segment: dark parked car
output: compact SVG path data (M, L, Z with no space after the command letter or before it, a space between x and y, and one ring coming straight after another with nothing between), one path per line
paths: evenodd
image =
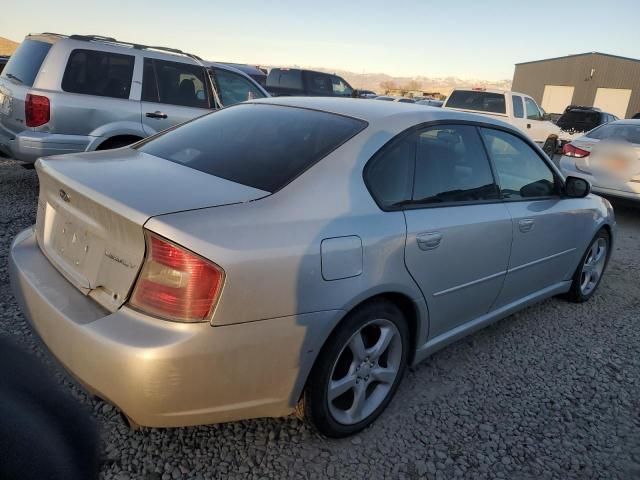
M0 56L0 72L1 74L10 57L8 56Z
M564 112L558 119L556 123L562 130L571 134L588 132L598 126L619 119L615 115L601 111L600 109L593 107L571 105L566 108Z
M284 68L272 68L267 76L265 89L273 96L319 96L352 97L355 90L342 78L334 74L329 74L322 72L307 70Z

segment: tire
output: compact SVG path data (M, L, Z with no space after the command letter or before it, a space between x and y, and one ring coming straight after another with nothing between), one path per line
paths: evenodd
M389 301L377 300L359 307L348 315L331 335L320 353L311 372L298 407L298 415L327 437L340 438L354 434L371 424L382 412L394 396L406 368L409 344L409 335L406 320L398 307ZM335 397L330 401L329 388L332 384Z
M601 229L596 235L581 258L580 262L574 274L572 284L570 290L565 296L566 299L575 303L581 303L590 299L596 291L601 281L609 260L611 248L611 237L607 230ZM592 277L597 274L597 279Z
M558 147L558 138L554 135L550 135L546 140L542 148L542 149L547 155L552 161L556 152Z

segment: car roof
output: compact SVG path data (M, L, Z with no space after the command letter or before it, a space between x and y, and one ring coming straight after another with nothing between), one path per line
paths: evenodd
M622 119L607 123L606 125L610 125L614 124L619 125L617 124L632 125L640 125L640 119Z
M268 98L253 100L247 103L255 103L288 106L322 111L364 120L371 124L385 122L392 119L400 125L411 126L423 123L442 120L461 121L472 121L490 124L517 131L518 130L504 122L487 116L447 109L426 107L422 105L396 102L384 102L374 99L362 99L327 97L272 97Z

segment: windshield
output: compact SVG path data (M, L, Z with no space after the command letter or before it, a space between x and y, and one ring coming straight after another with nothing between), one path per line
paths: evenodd
M506 113L505 98L503 94L481 91L459 90L454 90L448 100L445 107L485 112L490 113Z
M367 126L364 121L329 113L291 107L261 104L240 104L202 117L145 142L138 147L140 151L193 168L200 171L242 184L270 192L279 190L347 140Z

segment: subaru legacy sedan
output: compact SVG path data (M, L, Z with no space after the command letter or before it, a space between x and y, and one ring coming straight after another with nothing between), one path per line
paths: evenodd
M36 225L16 236L9 257L14 292L28 320L56 358L92 393L120 408L132 426L179 426L288 415L296 410L325 435L338 437L356 433L377 418L391 400L406 369L451 342L542 299L561 294L575 303L590 299L599 285L611 251L615 225L611 204L591 192L587 180L563 176L536 145L516 129L497 120L461 112L370 100L289 97L253 101L224 109L122 149L53 157L36 162L40 183Z

